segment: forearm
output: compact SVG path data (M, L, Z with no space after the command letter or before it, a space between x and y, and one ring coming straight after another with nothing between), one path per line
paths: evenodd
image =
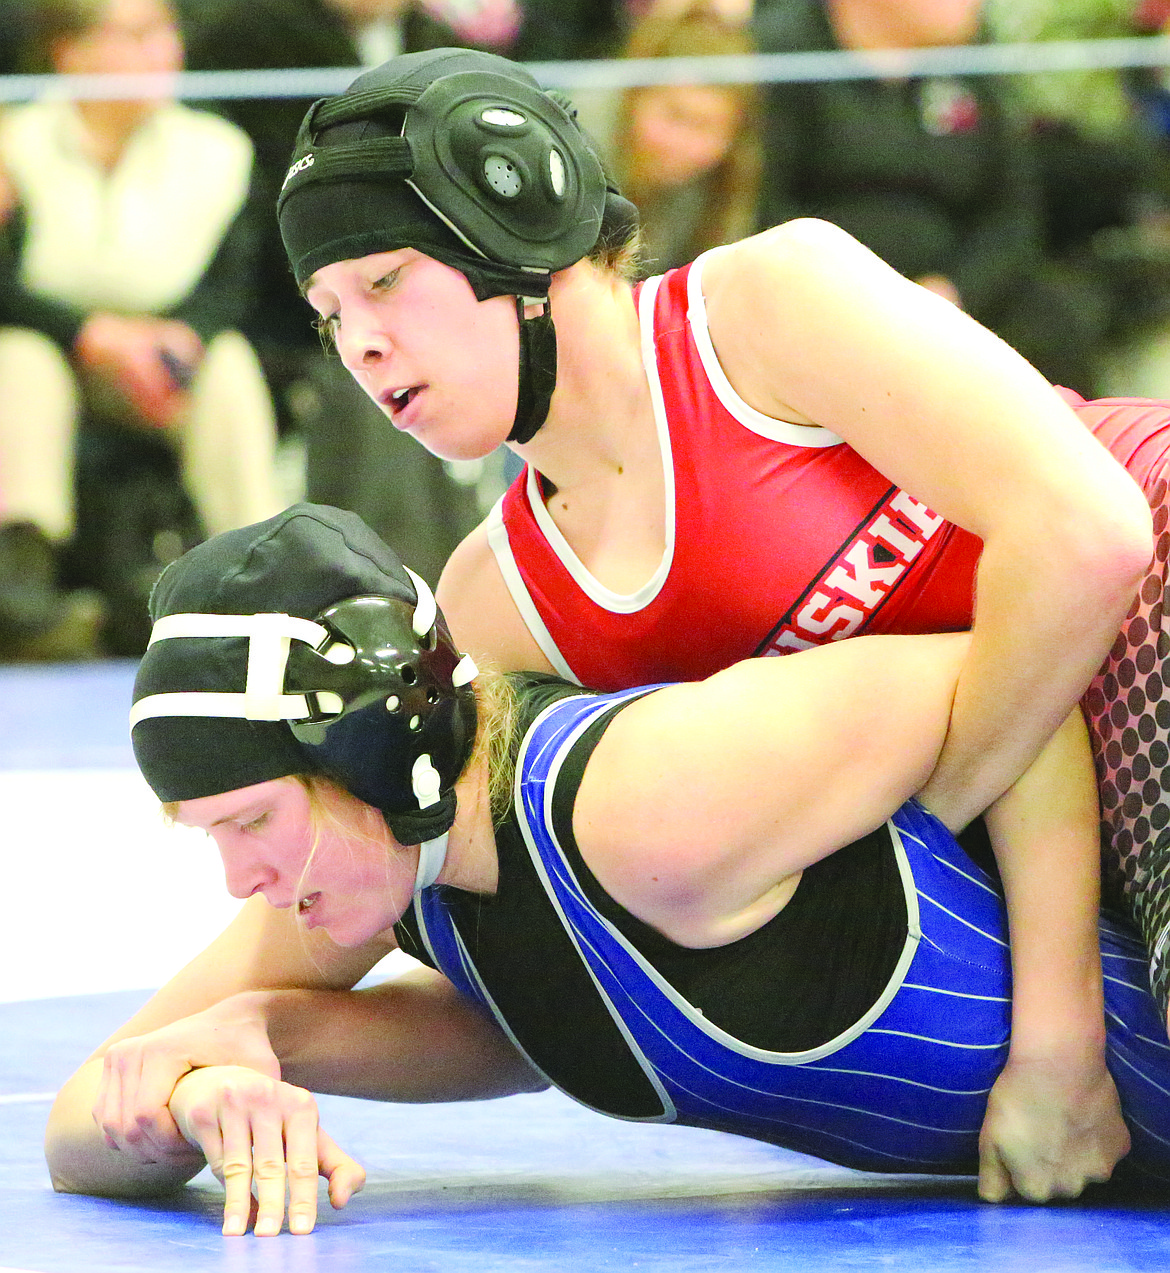
M45 1154L53 1186L60 1192L129 1197L159 1195L180 1187L204 1166L203 1155L192 1148L189 1154L151 1163L114 1149L107 1142L92 1113L102 1075L102 1059L88 1060L60 1090L50 1113L45 1135Z
M419 969L377 987L353 992L303 991L259 992L253 997L286 1081L314 1091L386 1101L425 1102L485 1099L541 1089L547 1085L483 1011L460 996L446 979L428 969Z
M1087 1183L1104 1181L1131 1146L1114 1083L1105 1063L1105 1031L1097 920L1099 864L1096 786L1086 729L1078 711L1061 727L1034 765L986 815L1007 897L1013 979L1011 1044L1008 1059L990 1094L980 1137L979 1192L986 1200L1001 1201L1013 1191L1038 1202L1056 1196L1077 1196Z
M1016 1060L1056 1059L1075 1064L1103 1064L1104 1026L1098 931L1099 879L1099 824L1095 774L1085 725L1079 711L1072 713L1030 768L985 815L1007 900L1013 974L1012 1058Z
M1133 600L1145 565L1140 548L1113 556L1062 552L1059 543L1026 556L1019 551L1020 536L1011 534L985 548L977 580L977 609L968 656L959 675L946 738L935 770L920 794L921 801L956 831L1000 797L1037 757L1044 745L1073 709L1105 657Z

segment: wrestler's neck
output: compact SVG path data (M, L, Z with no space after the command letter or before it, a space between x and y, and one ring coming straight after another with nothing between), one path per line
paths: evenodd
M557 334L558 361L557 382L547 421L530 442L516 450L558 491L571 491L619 477L641 462L648 448L657 448L652 401L641 356L638 316L631 285L584 261L554 276L550 295Z
M457 814L449 835L446 861L439 877L439 882L468 892L495 894L498 886L498 863L488 785L488 760L481 751L471 762L466 772L456 784Z

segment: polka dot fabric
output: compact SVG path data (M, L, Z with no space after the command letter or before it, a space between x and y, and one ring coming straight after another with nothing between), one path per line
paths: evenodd
M1170 845L1170 600L1167 595L1170 548L1170 405L1109 400L1085 406L1103 413L1086 421L1143 486L1154 515L1155 551L1151 566L1107 659L1083 700L1093 745L1100 794L1104 874L1107 900L1121 905L1139 929L1151 954L1151 984L1164 1017L1170 1004Z

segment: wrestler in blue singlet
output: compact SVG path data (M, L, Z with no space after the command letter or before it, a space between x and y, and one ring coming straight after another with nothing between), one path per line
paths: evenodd
M874 915L874 942L890 945L888 966L855 1016L830 1023L831 1035L798 1050L772 1050L743 1040L718 1023L724 1001L753 1000L757 1011L783 1013L803 990L769 965L764 930L722 949L674 952L697 966L706 998L702 1008L665 974L654 949L671 945L604 898L572 842L571 807L589 753L614 713L645 690L598 696L564 685L528 728L519 750L514 806L496 832L502 858L499 895L489 899L448 889L427 889L398 929L402 945L440 968L463 992L485 1004L535 1067L571 1096L614 1116L715 1128L768 1141L852 1167L876 1171L975 1173L986 1098L1008 1055L1011 987L1006 915L998 885L933 817L911 802L862 845L870 859L884 855L904 905L893 944ZM1147 984L1143 947L1125 928L1102 921L1109 1062L1134 1142L1126 1170L1170 1180L1170 1051ZM756 945L746 954L711 999L711 981L738 947ZM863 896L849 927L865 930L873 902ZM818 883L810 867L789 906ZM816 968L804 974L816 1001ZM787 906L765 929L786 921Z

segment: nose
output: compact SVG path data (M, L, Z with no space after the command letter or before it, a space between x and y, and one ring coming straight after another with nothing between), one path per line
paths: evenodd
M367 306L352 306L336 330L335 341L340 359L351 373L374 370L391 353L391 343L389 337Z
M220 852L227 890L232 897L244 900L258 893L262 894L271 905L280 908L291 905L291 896L286 896L288 890L282 886L279 872L273 867L262 862L235 852L221 845Z

